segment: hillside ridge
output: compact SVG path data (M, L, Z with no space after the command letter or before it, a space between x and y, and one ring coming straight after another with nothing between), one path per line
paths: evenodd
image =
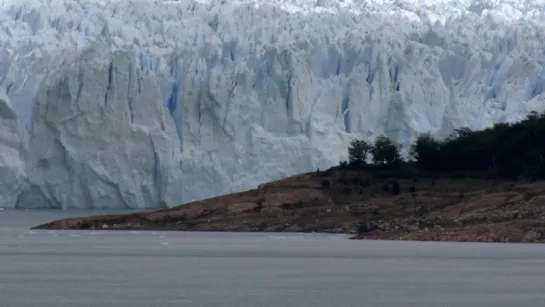
M334 168L326 171L302 174L261 185L258 189L216 197L171 208L149 210L131 214L109 215L63 219L35 227L34 229L178 230L183 231L294 232L350 233L361 239L497 242L545 242L545 181L531 181L517 180L503 181L474 178L461 179L439 178L401 179L395 180L386 176L380 176L361 170ZM400 194L395 195L392 189L397 180Z

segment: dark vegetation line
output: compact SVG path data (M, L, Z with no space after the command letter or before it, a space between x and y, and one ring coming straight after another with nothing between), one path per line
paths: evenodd
M545 179L545 113L532 112L522 121L510 124L506 123L497 124L490 128L479 131L473 131L468 128L457 129L447 138L443 140L437 140L429 134L423 134L416 139L409 149L409 157L405 160L401 154L401 146L385 136L378 137L372 145L362 140L355 140L351 142L349 148L349 162L344 161L333 169L358 169L371 171L376 176L403 178L415 178L424 177L431 178L448 177L452 178L515 179L522 177L532 180Z

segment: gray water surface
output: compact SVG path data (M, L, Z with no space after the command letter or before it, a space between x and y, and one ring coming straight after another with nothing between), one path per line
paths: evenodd
M31 231L28 227L51 220L56 213L0 211L0 303L1 307L124 306L130 307L195 306L224 306L243 307L276 306L303 307L382 306L435 307L444 306L545 307L545 245L389 242L347 240L343 235L297 234L219 233L76 231ZM81 214L63 212L64 216Z

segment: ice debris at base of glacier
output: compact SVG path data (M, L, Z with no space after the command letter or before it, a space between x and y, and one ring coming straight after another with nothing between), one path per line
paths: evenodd
M256 187L260 183L298 173L331 166L346 158L346 144L355 136L369 139L384 134L406 144L423 131L444 137L455 127L485 128L496 122L518 120L532 110L545 110L543 87L545 83L545 1L497 1L325 0L121 1L1 0L0 13L0 207L99 208L137 208L170 206L193 200Z

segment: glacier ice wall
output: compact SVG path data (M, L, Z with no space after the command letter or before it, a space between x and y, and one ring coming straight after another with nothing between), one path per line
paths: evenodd
M544 111L545 59L545 1L506 1L321 0L121 1L2 0L0 6L0 207L99 208L141 208L166 206L255 187L262 182L333 165L346 157L346 145L353 136L371 139L383 133L407 145L418 133L430 132L442 138L461 125L479 129L497 122L518 120L532 110Z
M12 204L16 203L17 199L23 188L26 176L23 160L21 154L24 154L24 129L18 120L17 115L13 109L7 95L0 88L0 204Z

